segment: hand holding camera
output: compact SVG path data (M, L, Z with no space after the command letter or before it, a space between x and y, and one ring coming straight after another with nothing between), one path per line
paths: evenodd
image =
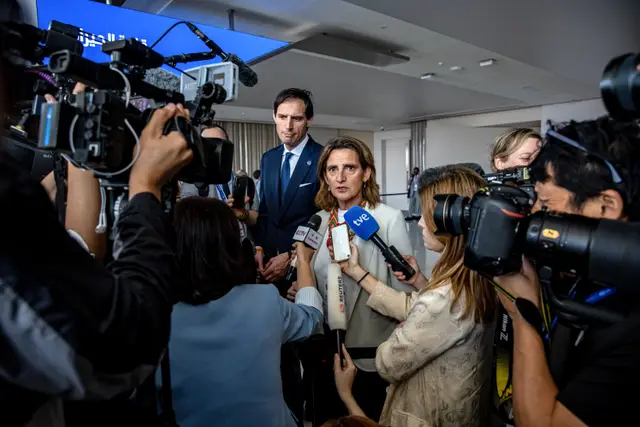
M151 192L160 200L162 186L168 182L179 170L190 162L193 157L193 153L184 137L177 131L173 131L165 136L163 131L167 122L177 116L182 116L188 118L188 113L181 105L169 104L167 106L154 112L148 124L143 131L140 140L140 154L132 169L129 180L130 189L129 194L130 200L137 194L145 192Z

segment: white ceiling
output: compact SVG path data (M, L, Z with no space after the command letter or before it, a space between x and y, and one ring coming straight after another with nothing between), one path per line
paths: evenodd
M273 98L282 88L298 86L312 91L316 108L315 125L356 129L378 129L381 125L388 129L411 120L516 108L599 97L598 82L604 65L613 55L640 50L640 1L634 0L347 0L126 0L123 6L224 28L228 25L227 9L233 8L236 12L235 30L292 42L324 32L383 45L412 59L407 63L378 68L292 49L253 66L260 80L255 88L241 88L240 98L234 104L217 107L218 118L254 121L270 121ZM497 59L496 65L480 68L477 62L488 58ZM421 81L420 76L428 72L436 72L436 78ZM463 71L449 71L452 65L463 66Z

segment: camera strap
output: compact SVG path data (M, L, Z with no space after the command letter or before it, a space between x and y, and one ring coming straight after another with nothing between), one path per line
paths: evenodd
M66 215L66 198L65 171L64 160L57 154L54 161L54 170L53 170L56 189L55 204L59 222L65 225Z

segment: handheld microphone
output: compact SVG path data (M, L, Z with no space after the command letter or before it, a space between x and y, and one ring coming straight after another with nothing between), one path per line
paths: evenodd
M345 304L345 296L343 278L341 270L339 265L335 263L328 264L326 297L327 299L327 323L330 329L336 332L337 346L337 353L339 354L342 366L343 357L342 346L346 337L347 319Z
M386 262L391 265L392 270L396 272L402 272L407 280L415 275L415 271L401 255L394 246L389 246L376 234L380 227L374 218L365 210L359 206L354 206L346 212L344 216L345 220L353 232L359 237L364 240L370 240L381 250Z
M245 87L252 87L256 85L258 81L257 74L246 64L240 58L233 54L227 54L214 42L193 24L187 21L186 24L191 31L202 41L208 46L211 51L220 56L223 61L228 61L234 63L238 68L238 79Z
M299 226L296 231L293 237L293 241L304 243L306 246L317 250L321 245L323 238L317 231L320 227L322 220L319 215L313 215L305 226ZM295 281L294 277L296 270L296 262L297 258L295 255L289 266L284 279L291 282Z

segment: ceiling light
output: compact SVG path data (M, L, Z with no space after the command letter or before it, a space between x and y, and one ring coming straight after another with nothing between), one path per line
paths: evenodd
M427 73L420 76L422 77L419 77L423 80L427 80L432 78L435 77L435 73Z
M443 66L445 64L442 62L438 62L439 67L440 66Z
M464 67L455 65L450 67L450 71L459 71L463 69L463 68Z
M486 59L479 62L479 64L480 67L486 67L494 65L497 61L498 60L492 59Z

